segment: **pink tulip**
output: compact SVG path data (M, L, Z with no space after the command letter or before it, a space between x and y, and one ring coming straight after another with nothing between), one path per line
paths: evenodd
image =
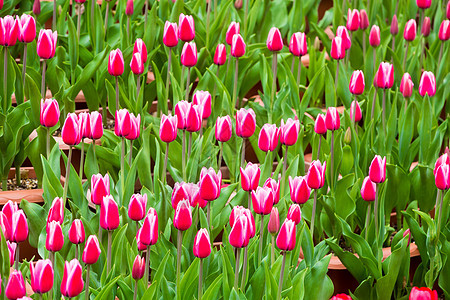
M190 103L189 108L186 119L186 130L189 132L195 132L199 131L202 124L202 109L200 106Z
M290 118L287 119L286 124L282 118L281 123L281 125L279 130L280 142L286 146L290 146L294 145L297 141L300 128L300 123L298 120L294 120Z
M214 64L219 65L217 66L224 65L225 63L227 58L227 54L225 45L223 44L218 44L214 55Z
M140 256L141 255L137 255L134 261L132 269L132 277L134 280L138 280L144 277L145 270L146 267L145 258Z
M262 151L266 152L270 151L274 151L278 145L278 139L280 130L281 129L277 128L275 124L264 124L262 128L261 129L258 140L258 146Z
M259 169L258 165L249 162L245 168L246 169L240 168L241 180L241 185L243 190L246 191L252 191L257 189L259 182L261 170Z
M192 41L195 37L195 26L193 17L189 15L184 15L182 12L179 17L178 38L185 42L189 42Z
M139 53L134 53L131 60L130 65L131 70L135 75L139 75L143 74L144 70L144 62L142 61L141 54Z
M178 28L177 23L171 23L167 21L166 20L164 28L163 41L164 45L168 47L173 47L177 46L178 42Z
M54 126L58 123L60 115L59 105L58 104L57 100L53 99L45 99L45 101L41 99L40 112L40 124L45 127L49 128Z
M434 96L436 92L436 82L434 74L430 71L423 71L421 79L419 85L419 94L424 97L427 93L429 97L430 97Z
M195 42L188 42L184 44L181 55L181 64L187 67L192 67L196 65L198 60L197 53L197 48Z
M90 113L90 127L91 131L89 137L89 138L94 139L100 139L103 135L103 129L102 116L98 111L94 111Z
M397 35L399 30L398 27L398 22L397 17L395 14L392 19L390 29L390 33L395 36L396 35Z
M184 231L190 228L192 224L192 216L190 204L188 200L183 200L179 202L175 211L173 222L175 228L181 231Z
M140 135L141 122L140 121L140 116L139 114L136 118L133 113L130 114L131 128L129 134L124 137L129 140L133 140L137 139Z
M208 229L202 228L197 233L194 239L193 252L194 256L201 258L205 258L209 256L211 253L211 246L209 234L207 230Z
M358 10L356 9L350 10L352 9L348 9L347 20L347 29L350 31L356 31L359 29L360 25L360 14Z
M128 17L129 16L133 15L134 9L134 4L133 0L127 0L125 11L125 13Z
M108 66L108 71L110 75L115 76L119 76L123 74L124 70L124 60L123 55L120 49L116 49L111 51L109 55Z
M446 153L445 153L439 157L436 161L435 166L433 172L435 176L437 171L437 170L439 166L445 164L450 166L450 156Z
M233 247L238 248L242 248L247 246L250 238L248 230L249 225L248 218L243 214L239 214L236 218L233 223L233 225L229 235L229 242Z
M84 226L81 220L79 219L75 219L72 223L70 228L69 231L69 241L74 244L79 244L84 242L85 240L85 233Z
M416 35L416 22L414 19L410 19L406 24L405 26L404 33L404 39L408 41L412 41L415 39Z
M188 200L192 208L193 207L194 207L198 204L200 204L200 192L198 184L181 182L181 183L176 182L174 186L173 191L171 197L171 201L173 209L177 207L179 202L183 200Z
M101 203L100 216L100 225L103 229L108 230L113 230L119 227L120 221L119 217L118 206L111 195L108 195L103 198Z
M408 98L412 96L413 88L414 84L409 73L405 73L402 77L402 79L400 85L400 91L405 98Z
M62 198L56 197L53 201L49 210L47 218L47 226L50 222L55 221L59 223L62 224L64 223L64 207Z
M20 270L14 270L10 273L8 281L5 288L5 294L6 298L11 299L17 299L25 296L26 295L25 282L22 274Z
M35 265L30 261L30 267L31 287L34 292L38 294L43 294L48 292L52 289L54 281L54 273L52 263L48 258L44 260L38 260Z
M256 191L252 191L252 201L253 209L256 214L266 215L270 214L271 211L273 206L273 195L272 190L268 187L257 187Z
M140 194L133 194L131 197L128 208L128 215L131 220L135 221L139 221L143 219L146 213L147 199L147 194L142 195Z
M280 227L279 214L278 210L276 207L272 207L268 224L268 232L273 235L275 235L277 234Z
M246 49L246 45L241 35L239 34L235 34L232 39L231 50L230 52L232 56L237 58L242 57L245 53Z
M423 287L417 288L419 287L413 287L410 293L409 300L438 300L438 295L436 290L432 290L427 287Z
M291 220L295 222L295 225L297 225L300 223L301 219L301 210L299 205L297 204L292 204L289 208L286 219Z
M96 174L91 176L91 188L90 192L91 198L90 200L96 205L101 205L103 198L104 197L110 195L110 183L109 176L107 173L104 177L100 174Z
M177 120L177 128L183 130L187 129L187 118L192 104L184 100L178 102L175 106L175 113Z
M442 190L446 190L450 188L450 169L449 165L445 164L443 164L437 167L435 174L435 184L438 189Z
M13 242L9 242L8 239L6 242L9 254L10 266L11 268L14 264L15 258L17 246L17 244ZM1 281L0 284L1 286ZM1 290L0 292L1 294Z
M8 15L3 18L0 18L0 45L5 46L13 46L16 44L19 37L20 32L19 31L19 24L20 22L18 16L15 17Z
M192 102L194 105L198 105L201 109L202 113L202 119L207 119L211 114L211 94L207 91L198 90L194 93Z
M254 237L256 232L255 223L253 216L249 209L245 208L241 206L235 206L232 210L229 220L230 227L233 227L235 222L239 216L243 216L247 218L247 232L248 239Z
M146 246L150 246L156 244L156 243L158 239L158 218L156 210L154 208L150 208L147 213L147 214L144 219L143 225L140 231L139 232L139 239L142 244Z
M78 116L80 124L80 128L81 134L82 139L87 138L89 137L91 132L90 125L90 117L89 113L85 112L83 112L78 115Z
M82 254L82 259L85 264L93 264L97 262L100 255L101 251L99 244L99 242L96 235L90 235L87 240L85 246L84 250Z
M444 20L441 24L439 30L438 36L441 41L446 41L450 39L450 21L448 20ZM448 7L450 8L450 0L449 3ZM448 9L449 10L450 12L450 9Z
M115 111L115 123L114 132L116 136L120 137L124 137L130 134L130 133L132 129L132 123L130 114L127 109L121 109Z
M30 43L35 40L36 36L36 23L35 18L31 16L26 14L23 14L20 18L18 23L19 27L19 34L18 38L20 42L26 43Z
M253 135L254 132L256 127L256 115L253 109L249 108L250 109L241 108L240 110L236 112L236 132L237 136L244 138L248 138Z
M47 226L46 243L46 249L49 251L53 252L57 252L61 250L64 244L64 237L60 223L59 223L55 221L51 221Z
M305 175L304 177L300 176L292 178L293 177L289 176L289 183L291 200L295 203L299 204L303 204L306 203L310 196L311 190L307 183L307 178Z
M0 228L3 234L3 235L7 241L11 240L12 234L11 221L9 220L8 219L4 213L0 211Z
M141 56L141 58L144 65L147 61L148 56L147 52L147 48L145 44L142 39L138 38L139 39L136 39L133 50L133 56L135 53L139 53Z
M162 115L160 125L160 132L159 130L160 137L162 141L167 143L171 142L175 140L177 136L177 116L172 116Z
M232 132L232 127L231 120L230 116L226 116L217 118L215 129L215 136L217 141L223 142L227 142L231 138Z
M353 101L352 101L350 109L350 119L355 122L359 122L362 118L362 114L361 109L358 102L355 100ZM354 118L353 113L355 110L355 116Z
M325 118L325 124L327 129L333 131L334 131L340 128L340 117L338 112L336 108L334 107L329 107L327 110Z
M336 36L332 41L331 50L330 54L332 58L336 60L340 60L344 58L345 56L345 47L344 49L342 38L338 36Z
M280 183L275 180L276 179L271 178L267 178L263 186L264 187L269 187L272 191L273 195L273 199L274 205L278 203L280 198Z
M447 19L450 19L450 1L448 1L446 9L446 15Z
M41 10L40 0L34 0L33 5L33 7L32 11L35 16L38 16L40 14Z
M324 135L327 131L327 129L325 119L326 119L325 115L321 114L318 114L316 119L315 122L314 131L318 134Z
M323 166L319 160L314 160L311 164L307 174L307 178L306 178L308 186L312 189L319 189L323 187L325 182L325 180L326 162L323 163Z
M227 30L226 35L226 43L231 46L232 45L232 41L235 34L239 34L240 32L240 24L236 22L231 22Z
M352 300L352 299L349 295L345 294L341 293L343 294L338 294L332 297L330 300Z
M11 228L11 241L14 242L19 243L24 241L27 239L29 230L27 220L23 210L17 210L17 211L13 213L12 217Z
M37 53L40 58L44 59L48 59L52 58L55 54L57 38L57 32L52 32L52 30L48 29L41 29L39 35L37 42Z
M287 219L286 219L282 225L276 241L277 246L280 250L287 251L291 251L295 248L296 242L296 225L294 221Z
M349 49L350 49L352 42L350 38L350 36L346 27L344 26L338 26L336 33L336 36L338 36L342 38L342 44L345 50L345 51ZM345 57L345 54L344 55Z
M386 89L388 88L392 88L394 80L394 70L393 65L387 62L381 62L379 66L378 70L376 74L376 84L378 88L382 88Z
M64 143L70 146L78 145L81 141L82 134L81 131L80 121L78 117L75 113L69 113L64 123L61 133L62 138Z
M374 201L376 196L376 185L375 183L371 181L369 176L367 176L366 178L365 176L361 189L361 195L363 200L368 201Z
M364 31L366 29L369 27L369 21L368 16L366 10L362 9L361 11L360 9L360 29Z
M84 284L82 276L83 271L78 259L74 259L70 261L70 262L66 261L64 267L64 271L62 280L61 285L61 292L65 297L72 298L78 296L82 292L84 288Z
M365 86L364 75L362 71L361 70L357 70L353 72L350 80L349 87L350 92L355 95L361 95L364 91Z
M421 30L421 34L425 37L428 37L430 33L431 29L431 22L429 17L425 17L423 22Z
M303 56L307 54L307 44L306 37L305 33L301 32L295 32L291 37L289 48L290 52L295 56Z
M203 167L200 174L199 186L200 188L200 197L207 201L212 201L216 199L220 196L222 178L222 174L220 170L216 174L213 168L209 168Z
M269 50L270 51L281 51L283 47L283 40L279 29L275 27L272 27L269 32L268 37L266 43L267 47Z
M433 1L429 0L416 0L416 3L418 7L422 9L426 9L430 7L431 6L431 2Z
M380 44L380 29L377 25L373 25L370 31L369 38L369 42L371 46L375 48L379 46Z
M369 174L370 180L376 183L381 183L385 181L386 175L386 157L381 158L381 156L377 155L376 155L372 161L369 170Z

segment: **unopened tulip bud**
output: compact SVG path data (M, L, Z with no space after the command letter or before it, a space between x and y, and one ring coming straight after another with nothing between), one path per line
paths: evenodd
M280 132L279 134L281 143L287 146L291 146L295 144L297 142L300 129L300 124L299 120L294 120L290 118L289 118L285 123L283 119L281 121Z
M69 231L69 239L71 243L75 244L79 244L84 242L85 240L85 233L84 226L81 220L79 219L75 219L72 223L70 228Z
M314 131L318 134L323 135L327 132L327 129L325 121L325 115L321 114L318 114L315 121Z
M369 37L369 42L371 46L375 48L379 46L380 44L380 29L377 25L373 25L370 32Z
M288 219L294 221L297 226L300 223L301 219L301 210L299 205L297 204L292 204L289 208L288 213L286 219Z
M433 1L429 0L416 0L416 3L418 7L422 9L426 9L430 7L431 6L431 2Z
M85 246L82 256L82 259L85 264L93 264L97 262L100 255L101 251L97 237L98 236L92 235L90 235L87 240Z
M250 109L241 108L240 110L236 112L236 132L237 136L244 138L248 138L253 135L254 132L256 127L256 115L253 109L249 108Z
M242 57L245 53L246 49L246 45L241 35L239 34L235 34L232 39L231 50L231 52L230 52L233 57L238 57L236 58Z
M350 145L351 144L352 136L350 127L348 127L345 132L344 138L344 142L345 144Z
M279 215L278 209L275 207L273 207L271 212L268 224L268 232L273 235L276 235L278 232L280 226Z
M164 28L163 41L164 45L168 47L175 47L178 43L178 27L176 23L171 23L168 21L166 21Z
M282 50L283 46L283 41L279 29L275 27L272 27L269 32L269 33L266 44L268 49L271 51L278 51Z
M385 181L386 175L386 157L381 158L381 156L377 155L376 155L372 161L369 170L369 174L370 180L376 183L381 183Z
M450 21L448 20L444 20L441 24L439 30L438 36L441 41L446 41L450 39ZM449 3L450 4L450 0ZM450 7L450 5L448 6Z
M162 141L167 143L171 142L175 140L177 136L177 118L176 116L172 116L162 115L161 119L160 128L160 137Z
M178 203L177 208L175 211L174 219L173 223L176 229L183 231L189 229L192 224L192 216L190 204L187 200L183 200Z
M258 145L259 149L265 152L272 151L276 150L275 149L278 145L279 135L280 129L274 124L264 124L262 128L261 129L258 140Z
M423 300L427 299L432 300L438 300L438 295L436 290L431 290L431 289L427 287L423 287L417 288L419 287L413 287L410 293L409 300Z
M21 271L17 270L13 270L10 274L5 289L5 294L6 298L11 299L17 299L25 296L26 295L25 282L22 274Z
M226 35L226 43L231 46L232 44L233 36L240 33L240 24L236 22L231 22L227 30Z
M197 233L194 239L193 252L194 256L201 258L205 258L209 256L211 253L211 246L209 234L207 230L208 229L202 228Z
M416 22L414 19L410 19L406 24L405 26L404 33L404 39L408 41L412 41L415 39L416 35Z
M225 64L227 56L226 48L224 44L218 44L215 52L214 59L214 64L219 65L217 66L223 65Z
M405 73L402 77L402 79L400 85L400 91L405 98L409 98L412 96L413 88L414 85L410 76L409 73Z
M392 19L391 25L390 28L390 33L395 36L396 35L397 35L399 30L398 27L398 22L397 17L395 14Z
M108 71L110 75L115 76L119 76L123 74L124 70L124 60L123 55L120 49L115 49L110 52L109 56L108 67Z
M287 251L291 251L295 248L296 242L296 225L294 221L287 219L286 219L282 225L276 241L277 247L281 250Z
M350 77L349 89L352 94L356 95L360 95L364 92L365 84L364 75L362 71L361 70L357 70L353 72L351 78Z
M222 142L226 142L231 139L232 131L232 125L230 116L226 115L228 116L222 117L218 117L216 122L215 131L215 136L217 140L218 141Z
M366 10L362 9L361 11L360 9L360 29L364 30L363 31L369 27L369 21L368 16Z
M64 244L64 237L60 223L59 223L55 221L51 221L47 226L46 244L46 248L47 250L52 252L56 252L61 250Z
M430 33L431 29L431 22L429 17L425 17L422 26L421 33L424 37L428 37Z
M374 201L376 196L376 185L375 183L371 181L369 176L366 176L364 180L361 189L361 195L363 200L368 201Z
M359 122L362 118L362 114L361 109L359 103L355 100L353 101L352 101L350 109L350 119L355 122ZM355 114L355 116L352 115Z
M182 12L179 17L178 37L183 41L188 42L192 41L195 37L195 26L193 17L190 15L184 15Z
M145 263L145 258L140 256L141 255L137 255L134 261L132 269L132 277L134 280L138 280L142 278L144 276L146 264Z
M419 85L419 93L423 98L427 93L429 97L430 97L434 96L436 92L436 80L434 74L430 71L424 71L422 75Z
M327 129L333 131L334 131L340 128L340 118L339 113L335 107L329 107L327 110L325 118L325 124Z
M83 291L84 287L84 283L82 275L83 271L78 259L74 259L70 262L66 261L65 263L63 276L61 284L61 294L68 298L73 298L79 295Z
M197 53L197 48L195 42L188 42L190 43L185 43L182 50L181 57L181 64L187 67L192 67L196 65L198 60Z
M360 15L358 10L356 9L350 10L352 9L348 9L347 22L347 29L351 31L356 31L359 29L360 25Z
M311 190L307 183L307 178L306 176L302 177L302 176L295 177L293 178L289 176L289 182L290 194L291 200L295 203L300 204L304 204L308 200L310 196Z

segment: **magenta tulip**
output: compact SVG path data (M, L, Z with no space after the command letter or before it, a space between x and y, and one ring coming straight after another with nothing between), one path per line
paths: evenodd
M352 94L357 95L361 95L364 91L365 86L364 75L362 71L361 70L357 70L353 72L351 78L350 77L349 89Z
M119 217L118 206L111 195L110 195L103 197L101 204L100 215L100 225L103 229L108 230L113 230L117 228L118 228L120 221Z
M350 36L346 27L344 26L338 26L337 30L336 31L336 37L341 37L342 39L342 45L345 51L349 49L350 49L352 42ZM344 55L345 57L345 54Z
M359 29L360 25L360 14L358 10L356 9L350 10L352 9L348 9L347 20L347 29L350 31L356 31Z
M370 31L369 38L369 42L371 46L375 48L379 46L380 44L380 29L377 25L373 25Z
M111 51L109 55L108 66L108 71L110 75L115 76L119 76L123 74L124 70L124 60L123 55L120 49L116 49Z
M17 210L17 211L13 213L12 217L11 228L11 241L14 242L19 243L24 241L27 239L29 231L27 220L23 210Z
M48 258L44 260L38 260L35 265L30 261L30 279L31 287L34 292L38 294L43 294L48 292L52 289L54 280L54 273L52 263Z
M245 169L241 167L240 169L241 179L241 185L243 190L246 191L253 191L257 189L259 182L261 170L259 169L258 165L249 162L245 168Z
M418 7L422 9L426 9L430 7L431 6L431 2L433 1L429 0L416 0L416 3Z
M405 73L402 77L402 79L400 85L400 91L405 98L409 98L412 96L414 83L412 81L411 77L409 73Z
M202 115L201 113L201 118L203 119L207 119L211 114L211 94L207 91L198 90L194 93L193 97L192 102L194 105L198 105L201 109Z
M429 97L430 97L434 96L436 92L436 82L435 77L433 73L429 71L423 71L421 79L419 85L419 94L424 97L427 93Z
M189 42L192 41L195 37L195 26L193 17L189 15L184 15L182 12L179 17L178 38L185 42Z
M381 62L379 66L378 70L376 74L376 86L379 88L387 89L388 88L392 88L394 81L394 70L393 65L387 62Z
M307 183L307 177L305 176L298 176L293 178L289 175L289 183L291 200L295 203L299 204L303 204L306 203L310 196L311 190Z
M376 197L376 185L375 183L371 181L369 176L367 176L366 178L365 176L361 189L361 195L363 200L368 201L374 201Z
M135 221L139 221L143 219L146 213L147 198L147 194L142 195L140 194L133 194L131 197L128 208L128 215L131 220Z
M280 129L275 126L277 125L273 124L264 124L262 128L261 129L258 140L258 145L259 149L265 152L272 151L274 151L278 145L278 140Z
M399 30L398 27L398 22L397 17L395 14L392 19L390 29L390 33L395 36L396 35L397 35Z
M161 140L164 142L169 143L175 140L177 136L177 116L172 116L162 115L161 117L160 130L159 132Z
M100 255L101 251L99 244L99 242L96 235L90 235L87 240L85 246L82 256L82 259L84 263L89 265L97 262Z
M253 135L254 132L256 127L256 115L253 109L249 108L250 109L241 108L240 110L236 112L236 132L237 136L244 138L248 138Z
M132 277L134 280L138 280L144 277L145 270L146 267L145 258L140 256L141 255L137 255L134 261L132 268Z
M280 132L279 137L280 135L280 142L285 145L287 146L291 146L295 144L297 142L300 128L300 123L298 120L294 120L290 118L285 123L283 119L281 121Z
M404 34L404 39L408 41L412 41L415 39L416 35L416 30L417 32L416 26L416 22L414 19L410 19L405 25Z
M279 214L278 210L276 207L272 207L268 224L268 232L273 235L275 235L277 234L280 227Z
M19 34L18 38L20 42L26 43L30 43L35 40L36 36L36 23L35 18L29 15L25 14L23 14L20 18L18 23L19 27Z
M64 267L64 271L62 280L61 285L61 292L65 297L72 298L78 296L82 292L84 288L84 284L82 276L83 271L78 259L74 259L70 261L70 262L66 261Z
M90 126L91 132L89 138L94 139L100 139L103 135L103 129L102 116L98 111L94 111L90 113Z
M78 115L80 128L81 136L82 139L87 138L89 137L91 133L90 122L90 114L86 112L83 112Z
M336 36L332 41L331 50L330 54L332 58L336 60L340 60L344 58L345 56L345 49L344 47L342 38L338 36Z
M158 218L156 210L154 208L150 208L147 213L144 219L144 221L142 227L139 232L139 239L142 244L146 246L155 245L158 239Z
M194 239L193 252L194 256L198 257L199 258L204 258L208 257L211 253L211 246L209 234L207 230L208 229L202 228L197 233Z
M215 129L215 136L217 141L223 142L227 142L231 138L232 132L232 127L231 120L230 116L226 116L217 118Z
M273 199L274 205L278 203L280 198L280 183L275 180L276 179L271 178L267 178L263 186L264 187L269 187L272 191L273 195Z
M19 31L19 24L20 22L18 16L14 17L10 15L8 15L3 18L0 18L0 45L5 46L13 46L16 44L19 37L20 32Z
M291 204L291 206L289 208L286 219L291 220L295 222L295 225L297 225L300 223L301 219L301 210L299 205L297 204Z
M80 121L78 117L75 113L69 113L64 123L61 133L62 138L64 143L70 146L78 145L81 141L82 136L81 127Z
M242 57L245 53L246 49L246 45L241 35L239 34L235 34L232 39L231 50L230 52L232 56L237 58Z
M369 27L369 21L368 16L366 10L362 9L361 11L360 9L360 29L364 31L366 29Z
M129 16L133 15L134 9L134 4L133 0L127 0L126 4L125 13L128 17Z
M307 44L306 37L305 33L301 32L295 32L291 37L289 48L290 52L295 56L303 56L307 54Z
M423 22L422 24L421 33L424 37L428 37L430 33L431 29L431 22L429 17L425 17Z
M53 252L57 252L61 250L64 244L64 237L60 223L59 223L55 221L51 221L47 226L46 243L46 249L49 251Z
M295 248L296 242L296 225L294 221L287 219L286 219L282 225L276 241L277 246L280 250L287 251L291 251Z
M58 123L60 115L59 105L58 104L57 100L53 99L45 99L45 101L41 99L40 112L40 124L45 127L49 128L54 126Z
M121 109L115 111L115 124L114 131L115 135L119 137L124 137L131 133L132 127L132 123L130 114L127 109Z
M326 162L323 163L323 166L319 160L314 160L311 164L307 174L307 178L306 178L308 186L312 189L319 189L323 187L325 182L325 180Z
M232 41L235 34L240 34L240 24L236 22L231 22L227 30L226 35L226 43L231 46L232 45Z
M322 114L318 114L315 121L314 131L318 134L324 135L327 131L327 129L325 119L326 119L325 115Z
M446 164L440 164L442 165L438 166L435 172L435 184L438 189L442 190L446 190L450 188L450 166Z
M272 190L268 187L257 187L256 191L254 190L251 195L252 197L252 203L253 209L256 214L266 215L270 214L271 211L273 206L273 195Z
M200 197L207 201L212 201L216 199L220 196L222 178L222 174L220 170L216 173L213 168L209 168L203 167L200 174L199 184L200 190Z
M179 202L175 211L173 222L175 228L181 231L185 231L185 230L189 229L192 224L192 216L190 204L188 200L183 200Z
M200 192L198 184L181 182L181 183L176 182L173 189L171 197L171 201L173 209L177 207L179 202L183 200L188 200L191 205L191 207L195 207L199 203L200 199Z
M14 270L10 273L8 281L5 288L5 294L6 298L11 299L17 299L25 296L26 294L25 282L22 273L18 270Z
M340 118L339 113L335 107L329 107L327 110L325 118L325 124L327 129L333 131L334 131L340 128Z
M131 128L129 134L124 137L129 140L133 140L137 139L140 135L141 122L140 121L140 116L139 114L136 118L133 113L130 114L130 118Z
M369 174L370 180L376 183L381 183L385 181L386 175L386 157L381 158L381 156L377 155L376 155L372 161L369 170Z
M419 287L413 287L410 293L409 300L438 300L438 295L436 290L431 290L431 289L427 287L423 287L417 288Z
M63 224L64 222L64 207L62 198L56 197L53 201L48 213L47 220L47 227L50 222L55 221L59 223L59 224Z
M450 39L450 21L448 20L444 20L441 24L439 30L438 36L441 41L446 41ZM448 7L450 8L450 1ZM450 12L450 9L449 10Z
M139 53L141 56L141 58L144 65L147 61L148 56L147 49L147 48L143 40L139 38L137 39L136 39L133 50L133 56L135 53Z
M7 240L6 242L9 254L10 266L12 267L14 265L16 253L17 245L17 243L11 242ZM0 284L1 286L1 281ZM1 211L0 213L1 215ZM1 294L1 290L0 292Z
M250 240L248 229L249 225L248 218L243 214L239 214L236 218L233 223L233 225L229 235L229 242L233 247L238 248L242 248L247 246L249 242L249 238Z
M188 42L184 44L181 54L181 64L187 67L192 67L196 65L198 60L197 53L197 48L195 42Z
M109 176L107 173L104 177L100 174L94 174L96 175L92 175L91 180L90 200L96 205L101 205L103 198L104 197L110 195L110 183Z
M280 30L278 28L274 27L272 27L269 32L268 37L266 43L267 47L269 50L270 51L281 51L283 47L283 41Z
M134 53L131 60L130 65L131 70L135 75L139 75L143 74L144 70L144 63L143 61L140 53Z
M40 58L44 59L48 59L52 58L55 54L57 39L57 32L52 32L52 30L48 29L41 29L39 35L37 42L37 53Z
M215 51L214 58L213 60L216 65L220 66L225 64L227 58L227 54L225 45L223 44L218 44Z
M70 228L69 231L69 241L74 244L80 244L84 242L85 240L85 231L84 226L81 220L79 219L75 219L72 223Z
M166 20L164 28L163 41L164 45L168 47L173 47L177 46L178 42L178 28L177 23L171 23L167 21Z
M361 109L359 103L355 100L353 101L352 101L350 109L350 119L355 122L359 122L362 118L362 114ZM353 112L355 112L355 116L353 116Z

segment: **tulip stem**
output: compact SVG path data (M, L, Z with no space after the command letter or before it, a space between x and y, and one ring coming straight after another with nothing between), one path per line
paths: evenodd
M136 300L137 298L137 291L138 293L137 288L138 284L138 280L135 280L135 285L134 289L133 300ZM86 300L88 300L87 298Z
M261 220L260 231L259 244L258 261L258 265L260 265L262 260L263 240L264 228L264 216L265 215L261 214Z
M185 90L184 89L184 80L185 70L186 68L183 64L182 69L180 83L181 91ZM186 100L187 102L187 99Z
M191 155L192 145L192 132L189 132L188 141L188 159L189 159Z
M269 117L269 123L272 123L272 119L274 103L275 94L276 90L277 72L277 52L273 52L272 63L272 70L273 74L272 79L272 84L270 108Z
M248 20L249 4L249 0L246 0L245 3L244 20L244 37L247 38L247 34Z
M339 64L340 60L337 60L336 72L335 79L335 88L337 92L338 79L339 73Z
M240 248L236 248L236 256L235 273L234 288L237 292L238 286L239 271L240 253Z
M118 76L115 76L116 90L116 111L119 110L120 107L119 104L120 106L119 101L119 87Z
M144 24L144 31L147 27L148 15L148 0L145 0L145 6L144 17L145 15Z
M183 130L182 143L182 169L183 179L186 183L186 170L185 166L186 146L186 130Z
M277 295L277 300L280 300L281 298L282 287L284 274L286 259L286 251L283 251L282 255L283 255L282 265L281 267L279 283Z
M167 143L165 156L163 172L162 174L164 182L165 184L167 181L167 174L166 174L168 158L169 148L169 143Z
M300 55L298 58L298 65L297 80L297 87L301 86L300 85L301 79L301 68L302 64L301 57Z
M86 269L86 277L85 294L85 300L89 300L89 289L90 273L90 266L91 265L87 264Z
M332 130L331 133L331 142L330 160L330 187L333 192L334 190L334 130Z
M43 63L42 75L41 84L41 97L44 101L46 97L45 77L46 69L46 61L44 58Z
M203 293L202 285L203 271L203 260L204 259L200 258L199 269L199 275L198 292L198 300L201 300Z
M215 101L215 98L217 90L217 85L215 79L214 81L214 85L212 97L212 102L214 105ZM220 67L221 66L217 65L216 76L218 79L219 75L219 71ZM215 117L214 110L213 111L212 110L213 114L212 120L213 119L214 121Z
M232 108L234 108L236 107L236 103L238 100L238 109L240 108L241 104L237 96L238 75L238 59L236 56L235 65L235 69L234 80L233 91Z
M104 28L105 32L105 41L107 38L107 32L108 20L109 6L109 2L111 1L106 1L106 5L105 18Z
M376 65L377 67L376 61L377 63L376 56L376 49L374 46L373 51L373 69L374 67L373 71L375 75L374 76L375 78L376 74L377 70ZM375 81L377 79L373 80Z
M438 63L437 67L438 65L438 69L439 68L443 54L443 49L444 45L442 41L441 44L439 55Z
M43 295L41 294L39 294L39 299L42 300L43 300Z
M357 138L357 127L356 114L357 98L356 93L354 96L354 100L355 104L353 106L352 113L352 117L356 136ZM356 170L355 171L356 173Z
M75 244L75 258L78 259L79 253L79 248L78 250L79 245L77 244Z
M188 67L187 78L186 92L185 96L185 100L188 101L189 101L189 92L190 88L189 90L190 84L190 73L191 69L192 68Z
M312 211L311 222L311 237L314 244L314 232L315 216L316 212L317 198L317 189L315 189L314 192L314 199Z
M378 213L378 184L376 184L374 207L375 225L375 238L377 244L378 242L378 220L379 222Z
M434 220L436 217L438 208L439 202L441 191L439 188L437 191L437 194L435 204L435 209Z
M366 214L365 228L366 232L365 230L365 238L368 242L368 235L370 220L371 203L369 202L368 201L367 216Z
M291 72L294 76L294 72L293 74L294 71L295 61L295 55L292 60L291 67Z
M81 148L80 165L79 174L80 180L81 180L83 176L84 160L84 142L82 139L81 144Z
M138 75L137 74L136 90L136 101L138 101L140 91L141 87L140 76Z
M285 145L285 151L283 161L282 179L282 181L280 193L280 198L284 197L285 184L286 180L287 161L288 151L288 145Z
M111 257L112 235L112 230L108 230L108 240L107 257L107 273L108 275L111 269Z
M208 201L207 204L207 217L208 227L210 238L212 241L212 236L211 219L211 201Z
M125 154L125 139L123 136L121 139L121 174L122 172L121 181L121 190L120 192L122 196L121 198L123 198L124 194L125 178L125 164L124 160Z
M251 210L252 206L252 204L251 191L249 191L248 194L248 209Z
M178 230L177 239L177 266L176 279L177 293L179 294L181 293L180 288L180 278L181 262L182 244L182 231L180 230Z
M363 38L362 42L363 50L363 63L365 59L366 49L366 32L367 31L363 30Z
M242 278L241 283L241 290L243 290L243 292L245 287L247 274L248 260L248 247L247 245L244 249L243 266Z
M392 37L392 42L391 47L393 54L396 52L395 51L395 36ZM392 64L393 62L394 54L393 56L392 54L391 61ZM374 72L375 74L375 69Z
M130 146L129 157L128 162L130 167L131 167L133 154L133 140L130 140Z
M148 285L149 272L150 260L150 245L147 245L146 254L145 263L144 280L146 284L145 286L147 287Z
M386 132L386 123L385 125L386 119L386 89L383 89L382 107L382 123L384 136L385 138Z
M130 38L130 18L131 20L130 16L127 16L127 28L126 26L127 34L128 38Z
M18 269L19 265L20 256L19 252L21 251L19 251L20 247L19 248L20 243L17 243L17 245L15 253L15 270L20 270Z
M99 221L98 237L98 238L100 245L102 242L102 228L100 223L100 219ZM98 205L98 209L97 209L100 215L101 205Z
M3 102L4 108L3 106L3 111L6 115L8 107L7 102L7 75L8 57L8 50L7 46L4 46L4 82L3 80L4 96Z
M23 61L22 74L23 90L25 93L25 86L26 74L26 70L27 52L27 43L24 44Z
M444 193L441 193L439 209L438 221L437 222L437 234L436 241L439 241L439 237L441 229L441 222L442 218L443 204ZM436 207L436 211L437 213L437 209ZM17 248L18 250L18 247Z
M54 275L53 276L55 282L55 275L57 271L55 263L55 253L51 251L49 253L49 258L54 271ZM53 296L54 289L58 288L56 284L54 284L52 289L48 292L48 299L51 300L52 300Z
M46 144L46 151L47 157L46 155L47 160L49 159L50 155L50 129L51 128L47 127L47 131Z
M90 26L94 26L94 18L95 6L96 0L91 0L91 5L90 20L91 18L90 22Z
M65 207L67 195L68 189L68 184L70 173L71 166L72 152L72 146L69 146L69 151L67 160L66 171L66 176L64 184L63 195L63 203Z
M77 15L78 13L77 20L77 36L79 42L80 39L80 33L81 17L81 5L79 4L77 4Z
M272 233L271 240L271 265L272 267L275 261L275 237Z
M56 17L57 5L56 0L53 0L53 9L52 26L52 30L55 31L56 29Z
M406 46L403 62L403 68L404 72L406 72L406 68L405 70L406 65L406 61L409 47L409 42L406 42Z
M212 0L210 0L206 2L207 6L207 12L206 29L206 48L209 48L209 43L210 25L210 20L211 8Z
M223 143L219 141L218 143L219 143L220 148L219 152L219 156L217 168L218 172L220 170L222 161L223 149Z
M217 17L217 9L218 5L217 4L217 0L214 0L214 19L218 18Z

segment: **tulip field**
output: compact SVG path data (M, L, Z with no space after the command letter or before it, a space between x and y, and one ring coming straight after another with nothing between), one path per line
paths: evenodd
M381 1L361 0L110 0L40 1L0 0L0 138L0 299L199 299L304 299L309 300L450 299L450 7L450 0Z

